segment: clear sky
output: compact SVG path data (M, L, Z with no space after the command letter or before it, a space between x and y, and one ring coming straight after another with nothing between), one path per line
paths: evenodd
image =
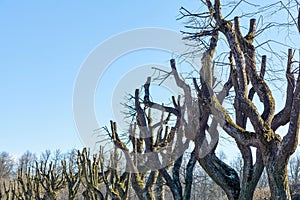
M6 151L14 155L20 155L27 150L38 153L48 149L52 150L59 149L66 151L73 148L79 148L83 146L80 141L74 123L72 107L72 98L75 81L81 65L90 52L99 44L114 35L131 29L147 27L156 27L172 29L178 31L183 29L183 23L176 20L181 6L194 10L199 9L200 1L194 0L181 1L165 0L140 1L136 0L120 1L113 0L109 1L52 1L48 0L42 1L26 1L0 0L0 93L0 151ZM161 62L168 63L169 56Z
M74 125L72 107L72 97L74 84L81 65L90 52L99 44L111 36L134 28L157 27L179 30L183 25L176 20L181 5L197 5L198 2L170 1L141 1L135 0L125 1L16 1L0 0L0 25L1 29L0 38L0 89L1 93L0 104L0 151L7 151L14 155L19 155L28 150L38 153L46 149L58 149L67 150L73 148L81 148L82 146Z

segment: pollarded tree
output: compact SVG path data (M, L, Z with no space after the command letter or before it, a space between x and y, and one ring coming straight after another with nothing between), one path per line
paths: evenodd
M287 58L286 75L287 82L285 106L280 112L275 113L275 99L272 89L264 78L267 60L266 56L262 56L261 67L260 73L258 73L257 60L259 56L255 47L254 42L257 35L256 24L256 19L250 19L250 24L248 29L248 33L244 36L241 31L240 18L235 16L233 20L225 19L222 14L220 0L210 1L201 1L207 8L207 12L199 14L193 14L186 11L186 16L191 16L198 19L198 23L197 32L192 33L187 38L195 40L206 47L202 57L202 67L200 71L200 86L195 79L194 83L195 87L198 92L198 101L201 102L200 110L206 109L203 115L207 122L210 115L216 119L225 132L234 138L240 150L244 162L241 189L239 193L240 199L251 199L255 188L260 177L264 167L266 167L271 193L271 199L290 199L288 180L287 167L290 155L294 153L298 143L298 138L300 122L299 110L300 108L300 79L298 62L294 61L295 50L289 49ZM215 57L215 53L218 49L217 44L221 41L221 34L229 47L230 68L230 72L228 79L231 83L226 91L226 84L223 88L228 94L233 86L234 110L235 121L231 114L222 103L219 97L223 90L217 94L213 90L215 83L213 69L217 65L214 61ZM279 127L287 125L288 129L282 138L277 132ZM262 104L262 112L253 99L254 95L257 95L259 100ZM253 156L250 147L256 147L256 163L253 165ZM226 187L227 182L219 182L220 186ZM234 200L238 197L232 197ZM209 40L205 39L209 36ZM253 129L249 129L252 125Z
M193 170L197 160L200 164L214 181L219 184L225 192L229 199L238 199L240 191L240 182L237 174L234 169L218 158L215 153L217 142L207 142L205 134L208 124L209 110L203 104L203 96L206 90L198 87L194 81L198 95L196 99L192 95L191 87L182 79L176 68L175 59L170 60L171 71L176 83L184 92L183 98L179 95L177 100L172 96L173 106L167 106L157 103L151 99L150 91L151 79L149 76L144 86L144 94L141 98L140 90L136 90L135 95L131 97L134 101L133 106L128 106L131 110L131 114L135 117L134 122L124 137L129 137L132 144L128 146L121 138L116 128L116 123L112 123L111 137L117 147L122 150L125 156L128 168L133 171L132 185L140 199L154 199L157 190L148 190L143 186L150 184L151 188L155 188L152 184L157 184L155 181L156 177L162 176L170 189L174 199L185 199L187 200L191 198L191 186L193 182ZM184 153L191 143L195 143L195 147L185 167L186 171L184 178L185 188L182 184L183 180L180 176L180 170L184 164L182 161ZM218 136L217 123L215 117L210 124L209 131L211 136ZM145 177L143 170L150 171L154 176L151 182L147 181L146 185L141 177ZM232 81L229 80L224 90L218 98L223 101L230 86ZM153 115L153 111L158 111L160 117L155 121ZM215 141L214 137L211 141Z
M229 20L222 16L220 0L214 2L208 1L201 1L209 10L199 14L193 14L184 9L184 16L196 18L196 33L192 33L186 38L194 40L202 45L202 67L199 72L200 83L195 77L192 86L182 78L176 68L175 60L171 60L171 73L178 87L182 89L184 95L177 99L173 98L173 106L171 107L156 103L151 100L149 90L151 79L147 80L144 86L144 98L142 99L138 89L133 97L134 103L133 107L135 118L135 122L127 133L126 140L129 136L129 146L121 139L121 135L116 128L116 123L111 123L111 137L115 145L122 150L126 158L126 167L132 171L132 181L133 187L140 199L154 199L153 189L160 174L164 179L171 190L175 199L188 199L183 192L187 194L189 188L182 188L178 172L182 164L180 156L175 159L172 155L179 155L187 148L188 144L193 142L195 147L190 161L194 165L196 159L208 175L226 192L228 199L252 199L254 191L265 166L267 171L272 199L290 199L287 175L287 164L290 156L295 150L298 142L299 124L299 108L300 78L293 60L294 52L289 50L286 69L287 81L286 103L283 109L275 115L275 101L272 91L265 78L265 74L268 60L266 56L259 56L253 42L257 36L255 19L251 19L247 35L242 35L239 16ZM215 145L210 147L205 137L209 133L212 140L216 140L218 136L218 124L229 135L234 139L242 155L243 163L243 171L241 181L234 169L226 164L216 156L215 151L218 143L212 143ZM213 72L219 63L215 62L218 45L221 41L226 41L229 60L228 64L230 73L226 76L226 83L215 93L214 89L217 84ZM172 171L172 175L164 164L159 159L164 157L164 151L159 150L167 150ZM233 113L228 111L228 105L223 102L230 96L234 100ZM287 124L289 128L283 138L276 133L277 129ZM155 124L151 114L153 110L161 111L161 119ZM256 94L264 110L261 112L254 98ZM256 148L255 162L251 147ZM261 65L260 73L257 72L259 61ZM149 174L146 182L144 170ZM195 89L197 95L195 97L191 88ZM170 115L175 123L170 123ZM159 167L158 171L152 167ZM188 180L191 184L191 176ZM180 154L177 150L181 150Z

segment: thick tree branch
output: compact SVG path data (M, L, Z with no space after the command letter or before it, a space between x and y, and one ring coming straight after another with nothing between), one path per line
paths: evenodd
M161 110L161 111L171 113L179 117L180 117L180 111L178 107L177 108L175 103L174 107L175 105L175 108L162 105L155 103L151 101L150 102L149 94L150 94L149 90L151 82L151 77L148 77L146 83L144 85L145 93L144 100L144 104L149 107L154 109Z
M190 158L186 167L186 170L185 185L186 183L185 188L183 199L185 200L189 200L191 197L191 192L193 180L193 170L197 160L195 155L195 151L193 151L190 156Z
M237 33L237 37L244 55L246 67L247 74L253 86L255 91L258 95L260 100L264 105L264 110L262 114L262 116L263 120L267 122L266 123L270 125L274 115L275 109L275 102L272 95L271 91L268 86L264 81L261 76L258 75L256 71L255 48L252 43L254 37L256 24L255 19L251 19L250 22L250 26L248 35L244 38L241 33L240 31L239 18L235 16L235 28Z
M234 169L233 169L229 166L216 157L215 153L211 153L206 156L205 157L200 159L198 157L198 161L212 179L224 190L227 195L228 199L238 199L239 194L240 190L240 185L239 178L237 174Z
M139 98L139 91L137 88L135 91L135 103L136 117L137 125L139 126L140 134L141 132L141 137L145 142L146 149L146 153L148 152L152 152L153 150L153 137L152 133L147 124L146 115L143 109L141 108Z
M214 96L211 101L211 105L210 106L212 113L216 118L216 119L224 130L231 136L237 140L240 143L247 146L251 145L256 146L258 145L258 141L255 133L250 132L245 130L234 123L230 116L220 103L218 101Z
M238 92L242 95L246 95L247 89L247 77L245 69L245 63L244 63L242 51L237 38L231 22L226 21L222 16L220 6L220 1L218 0L215 3L214 9L212 6L211 1L206 1L209 9L212 15L216 21L217 27L226 37L228 41L231 50L235 59L238 82Z
M293 100L295 85L295 78L293 73L292 72L292 63L293 53L292 49L289 49L288 53L288 57L286 73L287 84L286 97L285 105L283 109L278 113L275 115L271 125L271 128L275 131L281 126L286 125L290 120L290 115L292 108Z
M282 155L286 156L290 155L295 152L296 148L297 148L299 131L300 127L300 69L299 72L296 84L296 88L294 94L293 100L292 109L290 116L290 121L289 128L287 133L283 138L282 142L280 146L278 154L281 156Z
M181 196L180 192L182 191L179 191L176 184L173 180L171 176L170 176L165 168L161 168L160 170L159 168L159 171L162 176L166 181L167 184L170 188L173 195L173 198L177 200L181 200Z

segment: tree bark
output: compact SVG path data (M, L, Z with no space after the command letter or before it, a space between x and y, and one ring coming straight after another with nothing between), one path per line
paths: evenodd
M289 200L291 199L288 181L287 169L288 161L285 162L287 163L279 163L275 161L277 160L271 160L266 166L271 194L271 199L274 200Z
M213 153L208 154L208 155L201 159L198 158L198 161L203 168L208 174L225 192L229 200L237 200L239 199L240 187L240 183L239 178L237 174L234 169L233 169L225 163L218 159L217 156Z

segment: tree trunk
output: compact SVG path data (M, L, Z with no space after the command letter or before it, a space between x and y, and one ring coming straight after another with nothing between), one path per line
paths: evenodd
M250 180L247 180L242 183L241 189L239 197L239 200L252 200L253 198L254 192L257 185L258 181L254 181L249 177Z
M289 163L279 163L272 161L274 162L270 162L266 167L269 181L269 185L271 193L271 199L274 200L289 200L291 199L288 181L287 164Z
M253 199L253 195L256 187L261 176L263 172L264 166L262 157L260 149L257 149L256 154L256 161L254 165L251 163L253 162L251 149L247 147L246 148L241 146L240 145L240 149L242 153L244 162L242 178L241 185L241 189L240 193L239 200L246 200Z
M201 166L212 179L224 190L229 200L235 200L239 199L240 187L240 183L239 178L237 174L234 169L233 169L225 163L223 162L219 159L217 157L214 153L210 153L203 158L197 158L199 163Z

